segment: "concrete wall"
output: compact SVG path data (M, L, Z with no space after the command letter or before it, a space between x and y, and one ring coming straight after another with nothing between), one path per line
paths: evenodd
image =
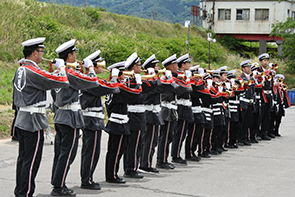
M295 12L295 1L292 3L288 1L282 1L279 4L278 1L215 1L214 24L208 23L204 19L203 27L208 29L210 24L213 32L219 34L268 34L272 31L271 25L277 21L286 21L287 17L287 10L290 9L290 17L292 16L292 12ZM269 9L269 20L263 21L255 21L255 9ZM250 20L236 20L236 9L250 9ZM231 20L218 20L218 9L231 9ZM212 15L214 11L210 9L213 7L213 1L208 1L203 5L206 5L206 10Z

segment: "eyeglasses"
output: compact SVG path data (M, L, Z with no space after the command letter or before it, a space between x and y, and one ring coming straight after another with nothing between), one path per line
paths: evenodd
M43 54L46 52L44 50L40 51L42 50L37 50L37 51L42 53Z

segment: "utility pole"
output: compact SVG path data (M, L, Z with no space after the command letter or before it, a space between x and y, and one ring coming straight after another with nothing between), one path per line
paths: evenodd
M86 7L86 0L84 0L84 7Z
M186 42L187 46L187 54L189 50L189 35L190 25L190 21L185 21L185 27L188 27L188 38Z

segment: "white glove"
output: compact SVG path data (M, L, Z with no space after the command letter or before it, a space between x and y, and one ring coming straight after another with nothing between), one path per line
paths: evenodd
M200 74L204 74L204 69L202 68L198 68L198 73Z
M213 81L212 79L207 79L207 83L208 87L212 87Z
M225 82L226 87L229 91L230 87L230 83L229 82Z
M185 72L185 76L188 78L189 78L193 75L192 74L190 70L186 70Z
M58 68L65 67L65 63L63 59L57 58L55 60L55 66Z
M134 74L135 80L136 80L136 84L142 84L141 75L139 74Z
M112 71L111 75L112 73L112 77L118 77L119 73L119 69L115 68L113 68Z
M23 58L19 60L18 63L20 64L26 59L24 58Z
M231 84L234 85L235 85L235 79L233 77L231 80Z
M172 72L170 70L166 70L165 75L167 78L170 77L172 77Z
M219 86L218 89L221 94L223 91L223 87L221 86Z
M258 73L258 71L256 70L254 71L253 72L253 77L257 75Z
M85 59L83 60L84 64L82 65L86 68L90 68L89 67L93 66L93 62L89 59Z
M152 75L152 74L156 73L155 72L154 68L150 68L152 67L148 68L147 67L148 74Z

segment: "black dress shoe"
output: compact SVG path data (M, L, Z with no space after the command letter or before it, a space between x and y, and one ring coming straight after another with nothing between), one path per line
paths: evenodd
M172 158L172 162L178 164L187 165L187 161L182 159L183 158L180 157L176 158Z
M136 171L128 171L130 172L125 172L124 177L129 178L140 178L138 179L145 177L143 175Z
M127 182L125 180L120 178L115 178L117 179L106 179L106 182L111 183L123 184Z
M63 188L54 188L51 192L51 196L76 196L76 195L75 193L70 191L69 189Z
M99 184L100 183L93 183L91 184L81 184L81 188L84 189L98 190L102 189L101 188Z
M262 140L261 136L256 136L256 140L261 141Z
M156 166L156 168L167 169L174 169L175 167L173 164L169 163L157 163Z
M158 173L160 172L155 168L149 167L151 168L145 167L139 167L139 169L143 171L149 173L147 172Z
M275 137L281 137L281 135L277 133L273 135L277 136Z
M204 153L202 154L198 154L198 157L208 158L212 157L208 154Z
M229 150L221 146L221 148L223 151L227 151Z
M234 144L233 147L234 148L238 148L238 145Z
M271 140L271 138L266 135L264 135L260 138L263 140Z
M215 151L218 151L216 152L220 154L224 151L220 148L218 147L216 147Z
M275 138L275 136L276 135L272 134L267 135L271 138Z
M18 141L18 138L14 136L12 137L12 141Z
M196 156L192 156L194 157L186 157L186 160L191 161L198 161L196 162L200 161L200 158Z
M244 146L244 143L241 141L240 141L235 144L239 146Z
M244 146L251 146L251 143L248 141L246 140L241 141L243 142Z
M214 155L218 155L220 153L216 152L218 151L213 150L209 151L209 154Z

